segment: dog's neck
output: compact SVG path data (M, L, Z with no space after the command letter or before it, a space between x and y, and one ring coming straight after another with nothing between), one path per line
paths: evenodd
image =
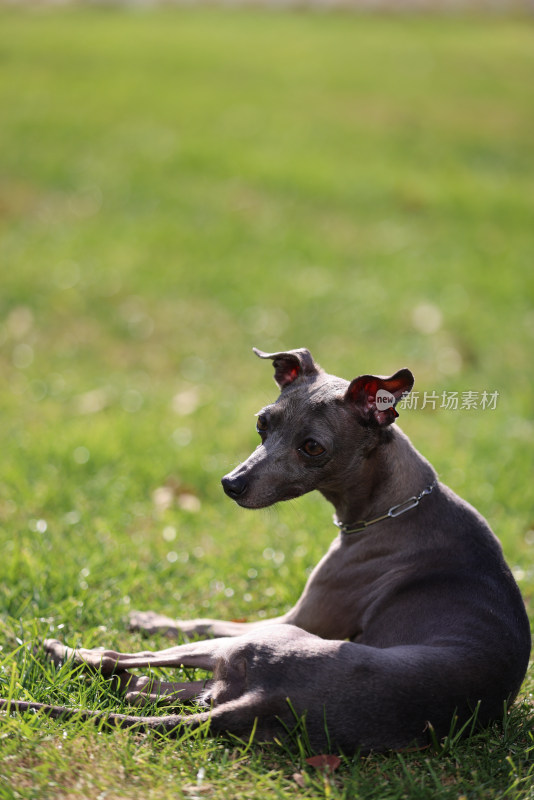
M350 526L362 521L369 521L388 512L389 508L403 503L413 496L417 497L422 491L436 480L436 474L429 462L416 450L399 428L395 427L390 441L375 448L366 460L365 464L358 469L347 473L347 477L339 491L326 490L322 492L326 499L334 505L336 524Z

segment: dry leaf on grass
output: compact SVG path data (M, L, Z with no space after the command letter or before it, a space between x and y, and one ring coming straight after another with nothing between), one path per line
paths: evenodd
M306 759L306 763L316 769L326 772L334 772L341 765L341 760L338 756L322 754L315 756Z

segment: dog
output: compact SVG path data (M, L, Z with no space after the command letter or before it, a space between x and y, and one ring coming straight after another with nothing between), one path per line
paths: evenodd
M85 716L116 725L177 732L201 726L247 739L254 730L257 741L288 738L297 725L304 724L311 749L349 754L426 746L473 719L481 726L502 718L504 708L515 700L527 669L532 639L525 606L498 541L480 514L437 479L436 472L395 424L398 403L413 388L413 373L403 368L390 377L363 375L349 381L325 373L305 348L268 354L255 349L256 356L272 361L280 396L256 416L260 443L247 460L221 479L225 493L243 508L258 509L317 490L334 506L338 536L311 574L296 605L278 618L249 623L202 619L182 621L151 612L133 613L130 625L136 629L192 638L215 637L185 643L155 652L121 653L110 650L73 649L56 640L46 640L43 646L56 663L68 659L116 679L131 703L163 699L173 705L195 700L203 710L159 716L115 714L4 700L2 706L20 711L35 707L54 717ZM135 668L194 666L213 672L211 680L172 683L130 673Z

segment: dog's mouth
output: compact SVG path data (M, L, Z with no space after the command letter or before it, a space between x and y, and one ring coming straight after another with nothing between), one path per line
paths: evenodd
M293 490L289 487L284 487L278 491L269 492L264 494L257 488L254 490L249 482L232 480L226 476L222 480L222 485L225 493L241 507L249 509L258 509L265 508L280 502L294 499L300 496L301 492L297 490Z
M265 508L276 505L276 503L283 503L287 500L294 500L301 495L299 492L285 492L282 494L275 494L262 497L251 492L246 495L232 498L241 508L247 508L252 510L256 509Z

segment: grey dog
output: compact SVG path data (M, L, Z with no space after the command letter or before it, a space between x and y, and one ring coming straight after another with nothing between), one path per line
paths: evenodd
M20 711L36 707L55 717L81 716L103 719L112 724L175 732L205 724L210 730L248 737L254 729L258 740L282 739L303 718L312 748L353 753L422 746L449 733L453 719L460 727L475 716L481 726L502 718L504 707L515 699L527 669L531 643L529 623L520 592L503 557L500 544L478 512L437 480L435 471L394 423L397 402L413 388L413 375L405 368L389 378L363 375L350 382L323 372L306 349L267 354L256 350L256 355L273 361L280 397L258 414L256 426L262 441L249 458L221 480L226 493L244 508L261 508L317 490L334 505L339 534L309 578L297 605L279 618L246 623L201 619L183 622L148 611L133 614L131 626L149 632L214 637L153 652L126 654L108 650L72 649L55 640L46 640L45 649L58 663L67 657L117 679L131 703L163 698L173 704L194 700L207 707L197 712L148 717L77 710L31 703L2 701L3 706ZM129 672L138 667L177 667L184 665L213 671L212 680L171 683Z

